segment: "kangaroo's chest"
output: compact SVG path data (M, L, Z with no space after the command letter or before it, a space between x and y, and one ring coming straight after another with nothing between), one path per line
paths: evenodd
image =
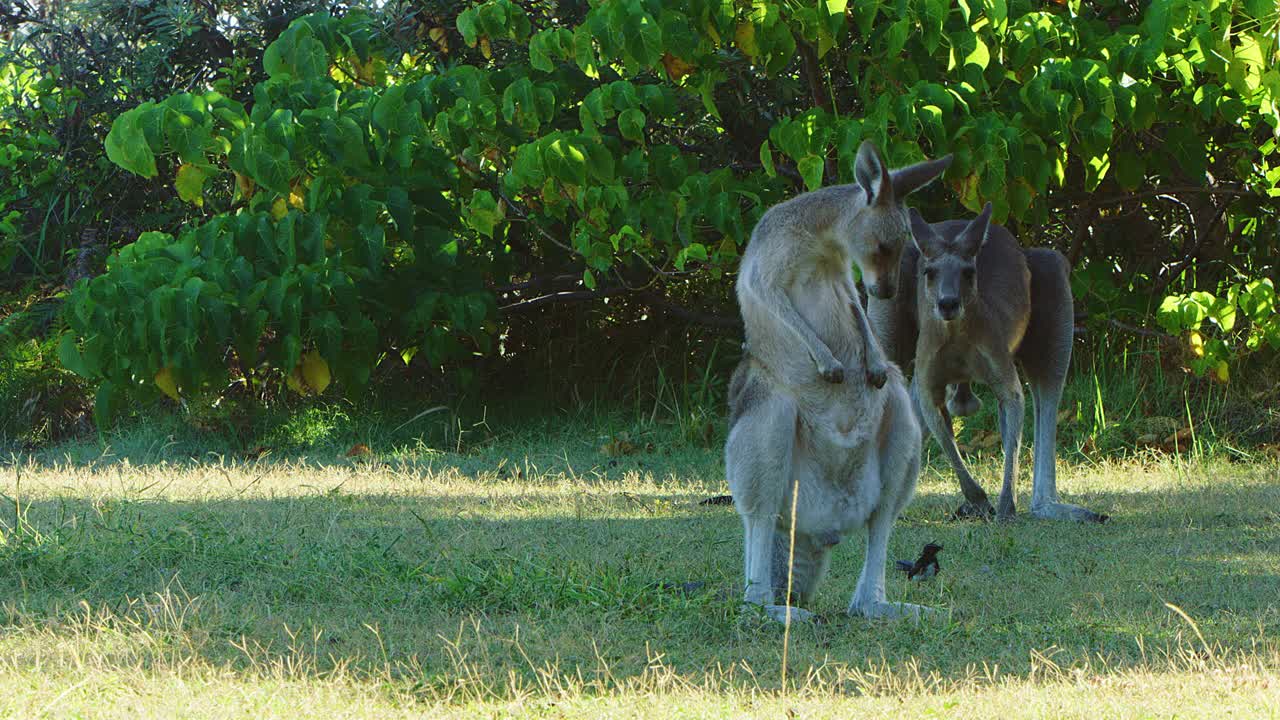
M917 359L917 365L923 357L930 367L929 375L936 382L948 384L973 381L988 382L992 371L991 364L974 339L958 335L947 340L935 348L924 348Z
M848 363L854 360L853 352L857 347L858 334L854 324L850 304L853 300L846 288L852 287L852 277L834 272L813 272L799 275L790 286L787 293L798 313L814 332L842 362Z

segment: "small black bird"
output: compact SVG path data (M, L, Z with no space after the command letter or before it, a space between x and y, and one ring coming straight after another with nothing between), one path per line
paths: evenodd
M940 566L937 559L937 555L944 547L935 543L929 543L924 546L918 559L913 563L909 561L901 560L895 561L898 569L906 572L909 579L923 579L935 576L940 572Z

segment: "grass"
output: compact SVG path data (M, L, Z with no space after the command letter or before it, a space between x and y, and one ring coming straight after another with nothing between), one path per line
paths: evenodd
M361 458L343 458L341 442L304 455L248 461L213 455L178 461L199 444L142 428L118 434L107 451L91 443L15 458L0 470L0 710L2 717L702 717L778 716L1024 717L1280 717L1280 490L1276 463L1143 458L1062 465L1060 483L1069 499L1114 516L1109 525L1088 527L1023 520L1008 525L947 522L957 496L950 473L930 465L890 544L893 557L909 558L928 540L944 544L942 576L925 584L890 577L890 597L943 608L946 617L915 623L874 623L843 616L862 557L859 537L844 542L815 604L824 622L790 631L788 692L780 692L783 631L738 612L742 528L731 508L698 506L698 499L724 491L720 448L688 441L682 428L613 420L549 422L461 447L408 446ZM636 453L610 457L600 451L624 429ZM998 470L989 456L975 465L992 486Z

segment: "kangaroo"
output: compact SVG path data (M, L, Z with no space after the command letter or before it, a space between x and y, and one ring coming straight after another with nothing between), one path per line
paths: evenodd
M1009 519L1015 515L1015 489L1024 413L1024 396L1016 365L1021 364L1030 384L1035 405L1035 439L1032 514L1038 518L1102 522L1108 517L1059 500L1056 485L1055 452L1057 413L1071 357L1074 319L1068 261L1058 252L1044 248L1023 249L1008 230L992 223L990 202L976 219L927 223L914 207L909 213L914 246L903 253L901 263L902 291L896 303L869 298L868 311L889 357L906 368L914 359L912 390L921 419L939 443L957 475L966 501L956 515L991 516L991 503L964 464L954 440L950 416L970 414L979 407L968 383L976 381L990 385L999 403L999 421L1004 457L1004 478L998 502L998 518Z
M870 294L887 299L895 293L900 257L910 230L902 198L936 178L950 164L950 157L889 171L873 144L863 142L855 160L855 182L804 193L769 209L757 223L743 257L736 286L749 352L735 370L729 390L730 428L725 448L727 480L744 527L745 602L761 606L773 620L810 619L813 614L792 605L807 605L828 569L831 549L850 531L864 527L869 541L860 578L848 612L875 617L919 616L926 607L886 602L884 583L887 544L894 521L913 494L918 472L921 434L900 369L886 361L859 300L851 269L857 262ZM791 521L795 518L794 562L790 567L793 593L777 606L774 601L787 590Z

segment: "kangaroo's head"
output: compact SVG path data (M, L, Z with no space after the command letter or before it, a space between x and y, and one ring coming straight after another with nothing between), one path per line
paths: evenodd
M916 245L921 254L920 273L924 281L920 286L922 294L920 307L923 312L931 307L937 318L947 324L963 317L966 309L977 296L977 256L987 238L992 210L991 203L987 203L980 215L957 232L938 233L913 207L910 211L911 231Z
M850 238L852 259L859 265L867 292L876 298L887 299L896 294L901 253L910 233L908 217L903 202L906 196L926 185L939 176L951 163L952 155L890 171L875 145L865 140L859 148L855 163L855 179L866 195L866 206L853 219Z

